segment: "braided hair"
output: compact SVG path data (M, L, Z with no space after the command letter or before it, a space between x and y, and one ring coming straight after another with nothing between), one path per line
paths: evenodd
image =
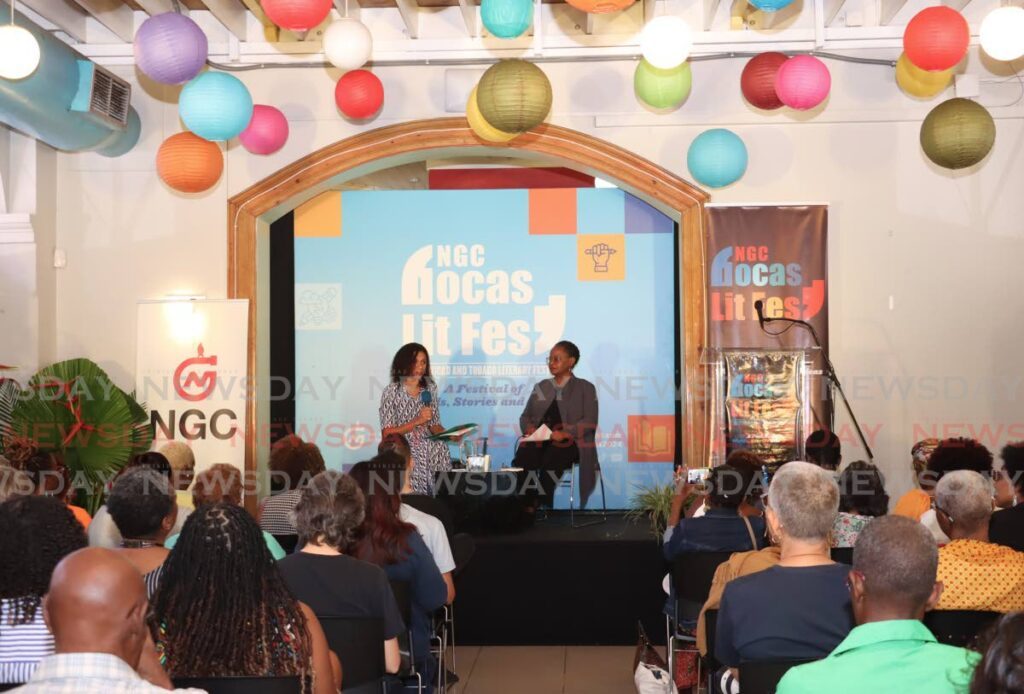
M225 502L200 506L190 515L172 552L164 562L159 587L151 602L150 623L168 675L178 677L268 676L299 675L305 685L312 676L312 646L305 617L299 604L286 585L266 545L258 525L242 508Z
M11 610L7 618L10 625L25 624L34 620L43 595L47 592L53 571L57 563L68 554L88 546L85 533L81 525L63 502L53 497L31 496L14 498L0 505L0 598L10 601Z

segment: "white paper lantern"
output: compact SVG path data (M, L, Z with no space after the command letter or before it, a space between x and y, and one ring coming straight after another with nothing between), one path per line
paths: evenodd
M351 70L360 68L370 59L372 52L372 36L368 28L356 19L348 18L342 18L330 24L323 35L322 42L324 52L328 61L336 67L345 70Z
M983 20L980 30L980 42L983 50L994 59L1001 61L1010 61L1021 57L1024 53L1024 8L1016 6L1004 6L991 11Z
M39 65L41 53L39 43L33 34L25 28L11 24L5 24L0 27L0 78L11 80L22 79L32 74Z
M677 67L688 59L692 46L692 30L682 17L668 15L654 18L646 24L641 34L640 41L641 52L645 60L653 66L662 69L671 69Z

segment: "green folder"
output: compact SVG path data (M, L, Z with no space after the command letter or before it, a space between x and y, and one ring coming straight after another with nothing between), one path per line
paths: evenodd
M428 437L429 440L438 441L451 441L460 436L472 432L478 428L477 423L467 423L451 427L441 432Z

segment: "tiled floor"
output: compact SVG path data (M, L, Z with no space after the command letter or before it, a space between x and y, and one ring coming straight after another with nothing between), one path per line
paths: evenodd
M627 694L634 691L631 669L635 647L561 646L502 646L484 647L461 646L457 648L456 669L461 681L450 690L455 694L574 694L586 692L590 694Z

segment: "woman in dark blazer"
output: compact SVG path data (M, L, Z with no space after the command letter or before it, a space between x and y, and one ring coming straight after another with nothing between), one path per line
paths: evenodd
M595 485L598 465L595 437L598 420L598 401L595 387L591 382L574 377L572 371L580 359L579 349L571 342L561 341L552 348L547 362L552 378L537 382L520 417L520 425L524 436L530 436L544 423L552 431L551 439L539 442L520 442L513 464L528 472L535 471L539 474L539 483L529 474L523 487L527 491L539 492L536 502L550 506L556 485L564 473L575 462L579 462L581 504L585 504Z

